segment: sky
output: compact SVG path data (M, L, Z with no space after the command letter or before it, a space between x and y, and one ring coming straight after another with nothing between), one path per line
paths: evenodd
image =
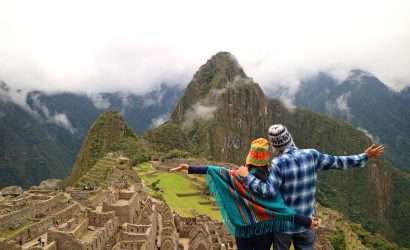
M235 55L247 74L267 90L282 85L296 90L301 80L311 77L321 71L328 72L343 81L350 69L357 68L370 72L396 91L410 85L410 1L314 1L226 1L221 0L191 1L125 1L54 1L37 1L0 0L0 79L15 89L49 91L47 92L66 91L93 93L109 91L120 91L142 94L157 88L162 83L186 86L198 68L219 51L228 51Z

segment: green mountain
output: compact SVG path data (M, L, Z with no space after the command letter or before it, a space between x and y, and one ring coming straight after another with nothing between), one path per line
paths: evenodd
M267 137L267 128L274 123L281 123L287 125L299 148L315 148L323 152L336 155L356 154L362 152L372 143L365 133L340 120L336 120L304 109L288 110L280 101L268 99L257 84L245 74L235 58L229 52L220 52L214 56L196 72L186 91L181 97L170 119L170 124L177 124L184 129L189 151L193 155L225 162L243 164L251 140L258 137ZM382 157L370 162L367 168L344 171L320 172L317 194L318 201L327 206L342 212L348 219L361 224L369 231L382 234L388 238L404 246L410 246L410 240L406 233L410 228L410 213L408 207L410 203L410 183L409 176L388 164ZM165 134L172 137L164 140L156 138L155 143L159 144L182 137L178 127L174 126L175 133L169 132ZM178 150L177 143L174 148Z
M296 106L306 108L339 119L345 120L354 126L367 132L376 141L385 145L385 156L387 160L403 171L410 172L410 165L408 159L410 156L410 107L409 88L404 89L398 93L392 90L370 73L359 70L352 70L348 78L343 81L339 82L330 76L322 73L308 80L302 82L300 87L295 96L294 102Z
M19 185L25 187L39 184L42 180L57 177L68 176L71 164L65 160L65 156L69 154L68 149L62 144L54 138L50 136L45 126L31 114L21 107L15 104L6 98L9 90L7 86L3 83L0 90L0 188L12 185Z
M86 136L78 154L69 180L69 184L73 184L92 167L96 164L98 160L106 155L107 153L112 151L112 147L113 145L129 138L134 139L135 135L125 122L124 119L119 112L112 110L101 115L94 123L91 127Z

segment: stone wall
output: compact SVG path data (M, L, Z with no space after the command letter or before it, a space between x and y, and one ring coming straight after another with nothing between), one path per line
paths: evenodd
M103 201L103 212L112 211L114 211L116 216L119 218L120 223L132 223L136 214L137 206L139 205L139 201L138 194L134 192L130 193L128 192L122 193L124 192L120 192L119 196L120 200L116 201L118 202L111 203L107 201ZM123 200L127 201L126 204L119 204L117 203L121 200ZM126 198L128 199L121 199L121 196L122 197Z
M82 242L76 239L70 234L69 233L55 230L49 230L48 233L48 240L49 242L56 241L58 250L59 249L71 249L86 250L86 248Z
M119 243L114 246L113 250L136 250L134 249L143 250L150 250L154 248L148 248L145 241L124 241Z
M51 197L47 200L34 202L25 207L21 209L2 216L0 218L0 232L7 230L11 228L15 228L22 224L28 218L34 218L41 214L47 213L49 211L56 209L57 207L67 205L64 201L64 193L60 193L55 196Z
M118 219L115 214L114 212L110 211L111 212L100 213L93 211L90 210L89 213L90 225L92 226L103 227L110 219L117 227L118 225Z
M121 231L120 240L121 241L138 241L143 240L147 241L150 237L151 239L153 233L151 229L151 226L143 225L128 224L126 227L127 227L126 231Z
M22 238L23 242L27 242L36 238L41 235L47 231L49 226L52 222L52 218L48 216L48 218L42 220L36 223L31 226L26 228L10 238L10 239L15 241L18 242Z
M74 230L67 232L59 230L48 230L48 242L56 241L57 243L58 249L68 249L91 250L105 249L107 241L111 239L117 230L118 228L118 220L115 216L114 212L104 213L98 213L94 211L88 210L88 217L83 220L78 224ZM80 240L81 236L87 231L90 225L98 228L92 238L91 241L87 242Z
M86 218L76 226L74 230L71 231L71 232L76 239L80 238L87 230L87 228L89 224L89 218Z

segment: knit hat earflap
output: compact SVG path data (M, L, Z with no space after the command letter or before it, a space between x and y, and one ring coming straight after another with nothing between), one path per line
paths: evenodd
M269 141L275 154L282 151L291 146L294 146L293 138L286 128L286 127L280 124L275 124L270 127L268 131L269 131Z
M269 164L269 141L263 138L258 138L252 142L251 147L247 156L246 160L246 164L251 164L255 166L264 166Z

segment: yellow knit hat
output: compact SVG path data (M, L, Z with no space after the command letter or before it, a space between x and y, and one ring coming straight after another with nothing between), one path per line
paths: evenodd
M246 160L246 164L251 164L255 166L264 166L269 164L269 141L263 138L258 138L251 143L251 147L247 156Z

